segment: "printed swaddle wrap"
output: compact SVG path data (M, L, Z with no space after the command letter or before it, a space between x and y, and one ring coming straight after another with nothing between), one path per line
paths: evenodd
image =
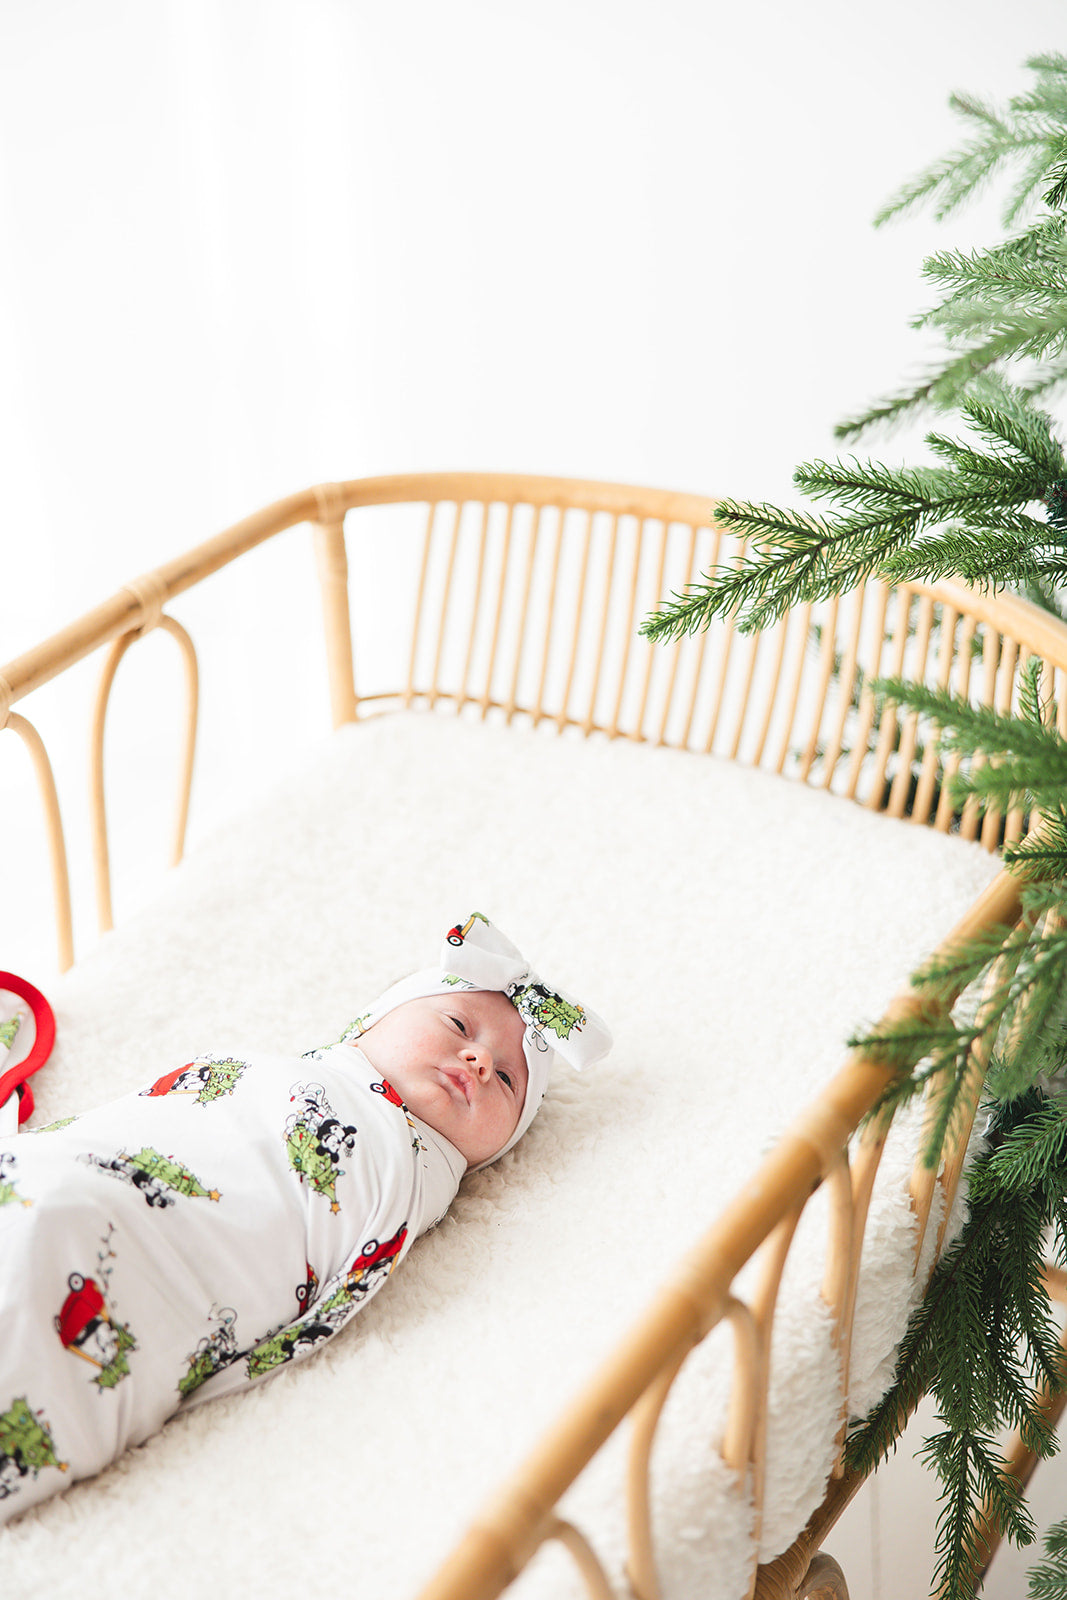
M454 985L505 990L525 1017L530 1083L515 1142L539 1106L553 1052L602 1053L608 1037L599 1020L538 982L510 942L477 917L448 935L448 964L395 984L333 1045L295 1057L225 1051L200 1055L109 1105L35 1130L0 1136L0 1522L101 1468L158 1429L179 1408L247 1387L306 1355L337 1333L378 1292L417 1237L445 1214L466 1168L460 1151L407 1108L358 1047L359 1032L404 1000Z

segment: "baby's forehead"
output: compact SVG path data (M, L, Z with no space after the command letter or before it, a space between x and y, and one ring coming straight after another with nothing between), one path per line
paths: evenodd
M478 1027L495 1036L497 1043L507 1049L519 1069L526 1069L524 1042L526 1023L518 1009L506 994L499 990L458 989L449 994L434 997L439 1003L439 1009L447 1010L456 1008L457 1004L466 1011Z

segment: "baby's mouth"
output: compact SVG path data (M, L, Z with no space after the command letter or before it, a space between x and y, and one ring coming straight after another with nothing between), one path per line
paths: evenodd
M442 1069L444 1075L452 1085L456 1089L462 1094L467 1104L470 1104L471 1092L470 1078L465 1074L456 1070Z

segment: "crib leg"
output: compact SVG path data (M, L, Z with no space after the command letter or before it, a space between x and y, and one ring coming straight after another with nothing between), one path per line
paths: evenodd
M818 1551L814 1556L797 1591L797 1600L849 1600L847 1586L841 1567L831 1556Z

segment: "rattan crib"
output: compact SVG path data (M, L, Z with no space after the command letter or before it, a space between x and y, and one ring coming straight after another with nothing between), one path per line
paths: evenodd
M876 706L857 675L904 671L1006 708L1027 658L1038 656L1067 733L1067 628L1017 597L986 597L957 585L866 587L848 598L788 616L764 636L737 637L729 625L663 650L637 637L637 623L660 597L740 553L714 526L712 501L697 496L599 483L512 475L450 473L370 479L320 486L280 501L136 581L0 672L0 720L24 740L37 772L50 840L60 967L73 963L71 907L64 838L48 755L35 727L15 706L89 654L106 647L91 729L90 804L100 927L112 924L103 770L104 728L111 686L121 658L140 636L162 627L178 641L187 671L188 715L174 856L181 857L191 781L197 710L197 659L186 629L164 609L183 592L296 523L313 525L334 726L405 709L437 710L707 754L772 771L874 810L996 848L1024 832L1025 815L953 811L935 730ZM653 1442L664 1401L688 1354L722 1321L732 1327L736 1374L723 1454L759 1517L764 1483L770 1347L779 1283L799 1218L820 1184L830 1190L831 1241L822 1290L832 1311L844 1398L865 1218L888 1129L860 1125L884 1083L884 1069L855 1053L769 1154L640 1320L424 1591L424 1600L471 1600L500 1594L547 1539L566 1545L596 1600L613 1593L601 1564L582 1532L559 1515L556 1503L605 1441L630 1416L628 1579L641 1600L658 1597L648 1486ZM752 1571L750 1593L763 1596L845 1595L844 1579L820 1545L859 1484L837 1468L823 1503L788 1552ZM919 1237L927 1227L937 1190L953 1195L963 1159L965 1133L936 1177L917 1165L911 1187ZM955 932L1012 923L1020 915L1015 883L1001 873ZM382 527L400 575L389 600L363 605L363 566L383 558ZM736 1275L757 1254L762 1262L756 1294L736 1292ZM397 528L384 508L417 508L422 526Z

